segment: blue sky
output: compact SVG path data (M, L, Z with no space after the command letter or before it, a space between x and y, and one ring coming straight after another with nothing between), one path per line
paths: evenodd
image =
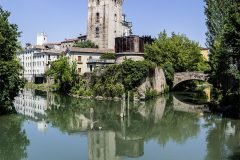
M49 42L56 42L64 40L66 38L72 38L77 36L80 34L86 34L87 26L87 0L0 0L0 5L5 9L11 12L10 22L18 24L19 28L22 33L20 40L24 45L27 41L34 44L36 41L36 34L39 32L43 32L47 33ZM203 0L125 0L124 5L124 11L127 15L127 19L133 22L133 33L139 35L151 35L155 38L160 31L166 30L169 33L173 32L185 34L191 39L199 42L203 46L205 46L206 38L205 34L207 30L205 23L204 6Z

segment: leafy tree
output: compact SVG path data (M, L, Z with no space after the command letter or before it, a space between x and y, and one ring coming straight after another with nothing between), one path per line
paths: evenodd
M167 31L164 31L160 33L158 38L151 44L145 46L145 58L155 63L159 66L162 66L165 70L167 77L168 78L172 78L174 72L195 71L204 71L208 69L207 63L205 62L203 57L200 52L200 47L198 43L190 40L184 35L178 35L174 33L169 37L166 32ZM168 83L172 81L172 79L168 79Z
M116 57L115 53L103 53L105 54L101 55L100 59L115 59Z
M120 68L121 74L120 74L122 81L123 85L124 85L126 90L131 90L140 85L141 81L155 69L155 64L151 62L147 61L140 61L126 60L119 66Z
M151 44L156 40L149 35L145 35L141 37L143 40L145 45L146 44Z
M5 11L0 7L0 89L1 87L0 94L0 114L6 113L14 110L12 103L12 102L17 95L19 91L23 86L24 82L22 78L20 78L22 69L22 67L16 58L16 53L19 48L20 50L20 47L18 41L18 37L20 36L20 32L18 32L18 28L16 24L11 24L8 20L10 13L11 12Z
M98 48L98 46L94 43L89 40L85 40L87 41L80 41L75 43L74 46L74 47L85 48Z
M92 87L95 93L95 95L110 96L120 96L122 95L124 91L128 91L133 90L140 85L141 81L154 70L155 66L155 64L151 62L147 61L139 61L125 60L122 64L118 65L112 65L107 67L103 70L101 74L100 75L98 70L94 72L92 77L91 84L92 82Z
M211 79L214 85L218 88L222 89L224 94L228 92L233 93L239 93L240 89L240 53L239 49L240 45L240 34L239 30L240 26L240 4L238 0L224 0L220 1L206 0L206 4L205 13L207 17L207 25L209 30L207 34L208 38L207 40L210 51Z
M55 82L57 82L59 89L60 92L66 93L70 91L72 84L73 86L74 80L75 79L76 81L76 66L75 64L71 65L70 64L67 57L61 57L61 58L51 63L51 67L50 68L47 72L46 74L49 76L54 78Z

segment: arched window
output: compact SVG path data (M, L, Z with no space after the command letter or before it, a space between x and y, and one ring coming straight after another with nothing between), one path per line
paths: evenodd
M100 30L99 27L96 27L96 38L99 38L100 34Z
M99 23L100 21L100 14L98 13L96 13L96 23Z
M97 5L100 5L100 0L97 0Z

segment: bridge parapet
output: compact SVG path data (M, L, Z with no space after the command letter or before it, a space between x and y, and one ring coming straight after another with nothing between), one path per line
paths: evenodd
M175 73L174 75L173 88L180 83L184 81L195 80L208 81L208 74L206 74L202 72L178 72L180 73Z

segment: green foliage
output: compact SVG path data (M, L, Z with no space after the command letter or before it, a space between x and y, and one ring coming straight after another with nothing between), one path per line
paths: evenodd
M167 79L169 83L172 81L174 72L196 71L204 71L208 69L208 66L200 52L200 47L198 43L190 40L184 35L178 35L174 33L169 37L165 31L164 31L160 33L158 38L156 39L154 43L145 46L145 58L150 61L151 61L164 68Z
M239 94L240 90L240 53L239 49L240 45L240 4L238 0L225 0L219 1L205 0L206 2L205 13L207 17L207 25L209 30L207 34L208 38L207 39L208 45L210 49L210 53L211 79L214 86L224 91L224 95L228 92Z
M76 66L75 64L71 65L70 64L67 57L61 57L61 58L51 63L51 67L47 72L46 74L51 77L53 77L55 81L59 86L58 90L61 92L66 93L68 93L70 90L73 83L76 78Z
M0 127L1 133L0 140L1 144L0 147L1 159L4 160L13 160L28 159L27 148L30 144L30 141L27 136L26 133L26 131L22 129L24 118L21 116L13 115L9 115L11 116L1 116L0 119Z
M93 95L93 91L89 88L86 80L82 78L79 78L79 80L75 82L74 86L72 87L70 92L75 95L82 96L91 96Z
M94 43L89 40L85 40L87 41L80 41L74 44L74 47L85 48L98 48L98 46Z
M145 52L146 50L146 52L145 56L147 60L150 60L160 66L167 64L165 63L171 64L176 72L189 71L196 71L200 70L198 67L198 63L202 62L203 58L200 52L200 48L198 43L195 42L190 40L184 35L177 35L173 32L170 38L165 31L160 33L158 39L151 45L146 45Z
M16 59L16 53L18 49L20 49L19 45L17 38L19 37L20 33L19 34L17 25L9 23L8 19L10 15L10 12L4 11L0 6L0 89L1 87L0 94L0 114L6 113L14 110L12 103L12 102L17 95L20 89L23 87L24 83L23 79L20 78L21 74L22 68L20 64Z
M138 61L126 60L121 64L120 63L119 67L121 71L121 79L124 86L126 90L131 90L140 85L141 81L155 69L155 64L149 61Z
M97 96L102 96L111 97L120 96L123 94L124 88L122 84L120 83L119 78L120 74L118 65L112 65L110 66L109 66L103 70L99 71L98 70L94 72L92 78L91 85L94 91L94 95ZM97 75L100 74L97 72L102 72L101 75Z
M107 67L102 70L98 70L93 73L91 85L93 88L95 95L98 95L110 97L120 96L126 91L130 91L134 89L139 86L142 80L154 70L155 66L156 65L151 62L147 61L139 61L125 60L122 64L118 65L112 65Z
M147 100L155 98L159 95L158 94L156 90L153 90L147 89L146 94L147 95L145 95Z
M115 59L116 57L115 53L103 53L105 54L101 55L100 59Z

